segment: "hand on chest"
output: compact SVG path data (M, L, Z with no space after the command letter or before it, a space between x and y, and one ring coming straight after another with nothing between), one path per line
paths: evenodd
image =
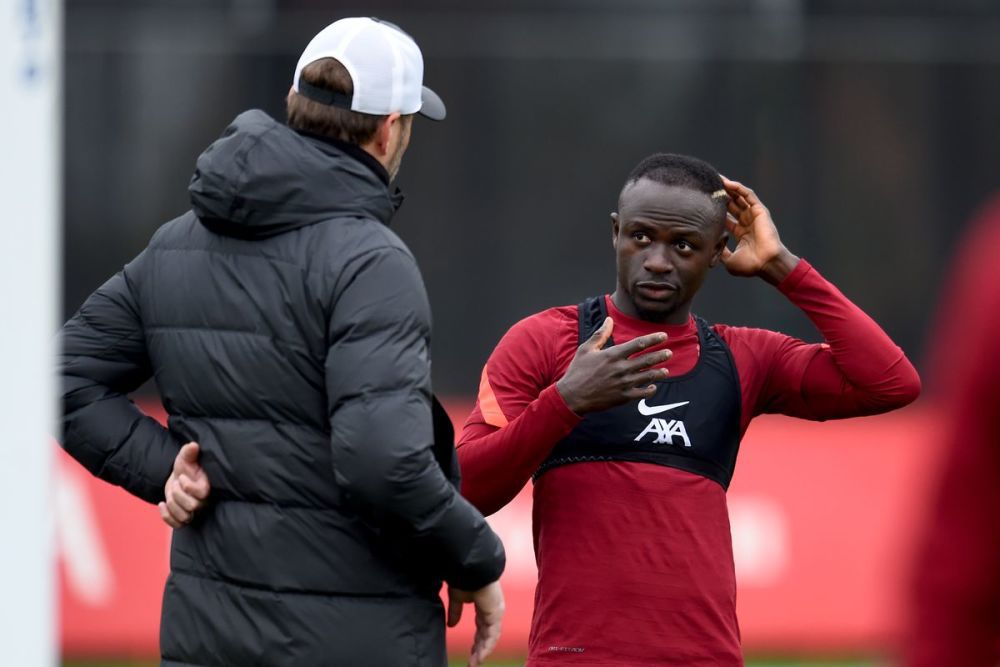
M642 398L586 413L571 433L557 445L538 473L555 466L578 462L616 460L643 462L671 466L713 479L726 487L731 479L739 442L740 390L731 356L724 342L699 319L689 332L680 333L657 347L670 349L674 355L661 366L668 369L670 375L653 383L655 392ZM637 336L652 333L649 329L633 331L622 327L617 328L609 346L624 344ZM580 339L586 340L593 325L581 310Z

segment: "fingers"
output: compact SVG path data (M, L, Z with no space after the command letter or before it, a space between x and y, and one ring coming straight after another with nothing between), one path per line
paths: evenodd
M650 385L646 386L642 386L629 389L624 391L623 394L628 400L636 400L646 398L652 398L656 393L657 389L655 385Z
M484 595L478 597L476 601L476 624L477 628L469 662L469 666L476 667L482 664L494 649L500 637L505 605L502 593L498 585L494 584L488 589L481 591Z
M606 317L600 328L591 336L590 343L593 350L601 350L610 338L612 333L614 323L612 317Z
M746 198L754 193L752 190L740 182L724 177L722 177L724 187L731 196L735 194Z
M176 474L186 473L193 475L200 470L199 460L200 452L200 445L195 442L189 442L181 447L174 461L173 472Z
M191 513L200 508L202 504L201 499L194 496L187 490L193 485L186 476L182 476L172 481L171 500L184 510Z
M165 487L165 501L163 505L167 515L171 517L177 525L169 524L176 528L188 523L192 520L195 512L203 507L205 503L204 498L208 495L201 487L182 474L181 476L171 476ZM199 498L190 491L195 490L204 497Z
M745 199L738 195L731 197L727 205L728 213L733 216L733 219L736 224L745 227L752 225L753 218L752 211L750 206Z
M631 373L637 372L663 363L669 360L672 356L672 351L668 349L664 349L639 355L628 360L626 368L626 372Z
M189 523L193 517L193 513L185 509L178 503L174 494L169 494L165 504L166 509L169 515L180 525L175 527Z
M180 528L183 524L174 519L168 510L166 502L159 502L158 507L161 518L166 524L175 529Z
M461 618L465 601L453 589L449 588L449 606L447 616L447 627L455 627L459 622Z
M727 204L728 210L740 221L742 212L750 209L753 203L760 203L751 189L736 181L723 177L724 186L729 196L729 200Z
M727 212L725 223L728 232L735 235L739 235L740 229L739 231L740 222L731 212Z
M630 357L634 354L644 349L664 342L667 338L667 334L662 332L656 333L638 337L626 343L612 347L612 352L619 357Z
M193 464L198 462L200 451L200 447L198 443L194 442L190 442L182 446L177 458L187 463L191 463Z
M630 387L636 387L645 388L648 384L658 382L666 379L669 375L667 369L655 369L625 377L624 381Z
M182 491L197 500L202 501L206 500L210 494L211 488L208 478L203 474L194 479L189 478L186 474L181 474L178 479Z
M501 634L501 622L497 620L480 625L478 617L477 618L477 629L469 662L470 667L478 667L483 664L488 657L493 651L498 641Z
M727 222L730 217L735 224L746 226L752 221L752 216L748 215L751 211L749 204L739 196L735 196L730 198L727 204Z
M182 447L176 456L171 481L178 481L179 491L186 495L198 501L203 501L207 499L211 489L210 483L199 463L200 451L200 445L195 442L189 442Z
M177 528L189 523L193 515L175 502L171 495L163 504L167 515L173 521L172 525ZM165 516L163 520L167 520Z
M767 208L752 189L736 181L723 177L723 184L730 196L731 203L735 200L739 200L740 208L750 209L758 206L766 211Z
M195 512L203 507L210 493L211 487L208 479L198 463L201 448L197 442L190 442L182 446L174 461L174 471L167 480L164 489L165 501L158 504L162 520L173 528L179 528L191 521Z

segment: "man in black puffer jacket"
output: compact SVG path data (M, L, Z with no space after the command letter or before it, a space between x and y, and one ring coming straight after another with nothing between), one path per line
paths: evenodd
M159 503L163 519L175 527L161 625L163 665L442 665L446 662L440 582L450 585L449 621L456 621L463 602L475 603L478 630L470 663L482 661L495 644L504 605L497 581L504 566L503 546L479 513L460 496L450 422L430 393L429 304L414 257L387 225L402 198L388 187L408 143L413 112L443 119L444 105L422 82L422 60L415 42L396 27L374 19L343 19L318 34L302 55L289 96L289 125L280 124L258 110L242 113L200 157L189 189L193 210L159 228L145 250L91 296L62 330L63 447L92 473L151 503ZM167 429L141 414L126 395L154 376L170 421Z

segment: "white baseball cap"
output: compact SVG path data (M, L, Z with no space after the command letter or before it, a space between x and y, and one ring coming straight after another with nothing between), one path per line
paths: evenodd
M423 85L423 59L420 49L411 37L394 24L376 18L356 17L341 19L329 25L315 36L306 47L297 64L293 81L294 90L312 100L320 103L375 115L387 115L394 112L405 114L419 113L433 120L444 120L447 110L440 97L430 89ZM346 68L353 82L353 95L348 95L316 86L300 79L302 71L307 65L324 58L335 58Z

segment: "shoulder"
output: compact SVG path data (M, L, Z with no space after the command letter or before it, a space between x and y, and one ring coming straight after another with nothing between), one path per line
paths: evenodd
M193 212L189 211L163 224L153 234L148 245L149 249L169 249L181 247L185 247L193 234L199 231L201 226Z
M335 303L344 292L352 287L379 292L408 293L423 306L427 298L422 275L414 255L402 240L383 223L367 217L339 217L298 229L276 238L281 238L282 248L278 251L291 258L304 269L314 292L325 303Z
M313 246L313 251L320 255L322 264L335 271L341 267L348 267L356 261L370 255L398 255L405 258L406 262L415 265L416 261L411 251L405 243L396 233L383 223L372 218L360 217L343 217L308 226L296 231L301 231L309 244Z
M577 305L553 307L528 316L520 320L510 327L501 340L500 345L511 345L532 344L547 347L554 340L561 340L571 333L575 340L577 332L577 320L578 316Z
M710 324L710 328L728 344L745 345L792 340L789 336L773 330L750 327L721 324Z
M719 324L715 324L710 327L727 345L733 354L734 360L738 365L750 361L761 363L771 358L779 351L789 346L806 345L804 342L782 333L767 329Z
M200 226L195 215L190 211L161 225L153 234L145 249L124 266L122 273L131 290L135 283L140 283L150 276L155 276L158 271L154 268L157 261L156 257L164 253L171 256L174 251L187 249L192 246L191 237L197 233Z
M514 324L502 337L490 356L487 365L490 375L502 383L517 383L519 378L531 377L543 383L555 370L558 361L567 351L570 355L577 346L577 306L564 306L547 309L524 318Z

